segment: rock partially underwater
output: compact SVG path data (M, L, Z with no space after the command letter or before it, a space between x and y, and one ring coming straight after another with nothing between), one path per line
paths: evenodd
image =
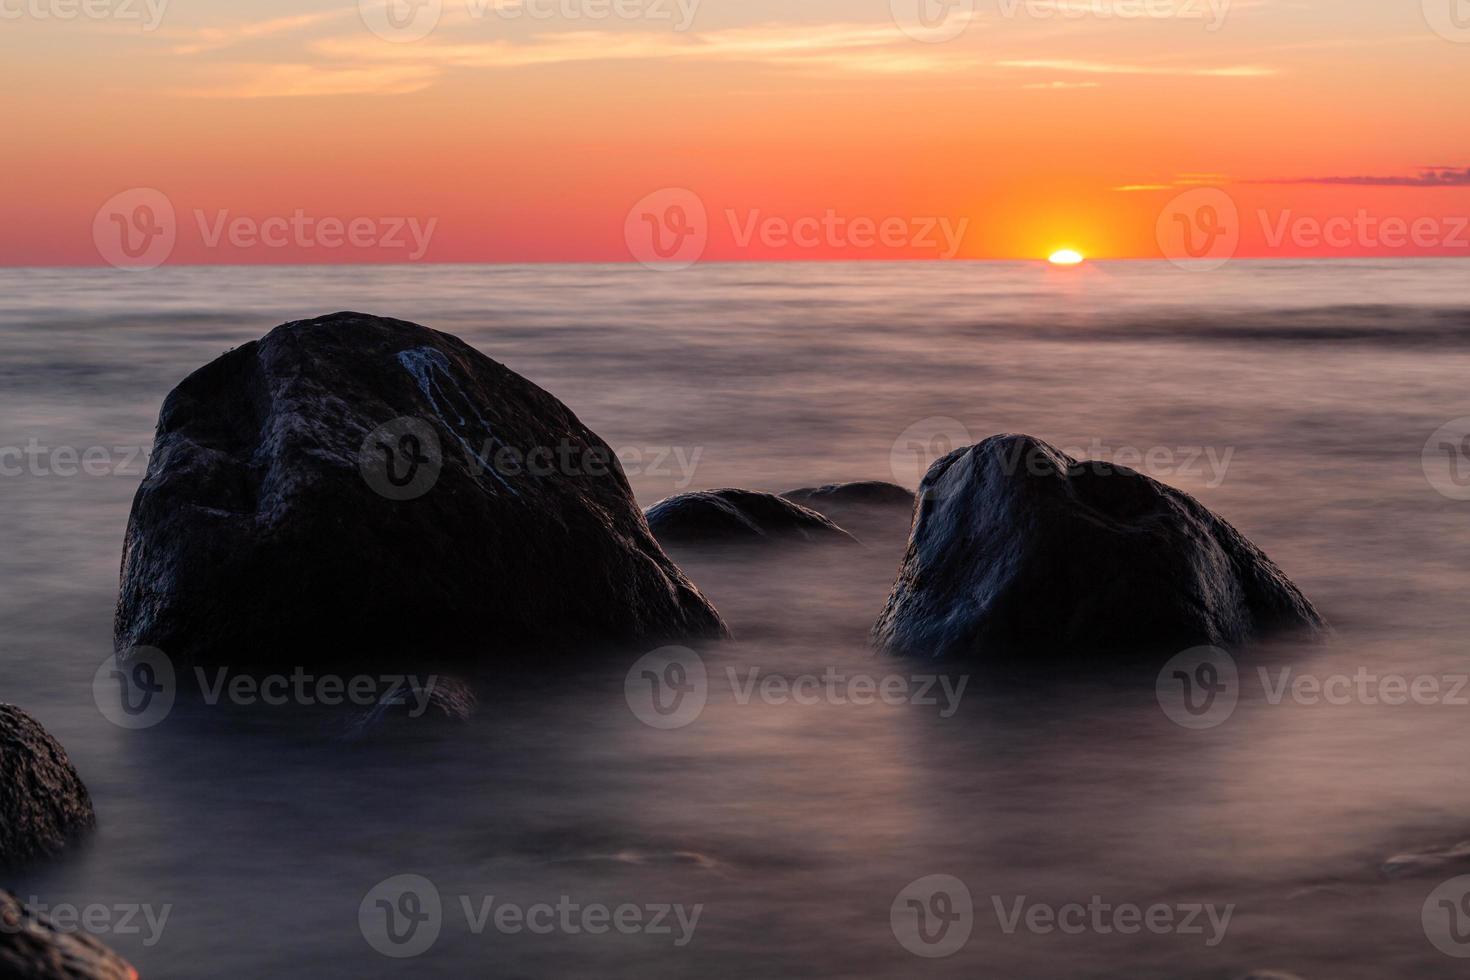
M912 508L915 498L914 493L896 484L880 481L856 481L795 489L780 495L802 505L825 513L828 508L839 508L864 506Z
M391 730L402 730L427 726L461 726L471 721L478 709L478 697L470 685L454 678L435 676L425 682L407 681L386 693L372 706L350 714L334 726L333 733L343 741L356 741L387 733Z
M1308 600L1268 557L1231 526L1188 495L1122 466L1074 460L1038 439L1002 434L938 459L922 481L918 512L896 583L873 630L877 644L894 651L934 657L1023 658L1042 664L1070 656L1145 656L1203 645L1237 646L1279 632L1322 633L1326 625Z
M913 492L895 484L878 481L859 481L798 489L785 492L781 496L827 517L835 523L863 538L875 534L889 536L908 533L916 498Z
M75 928L63 930L47 916L25 906L13 895L0 890L0 980L137 980L139 975L133 967L98 940Z
M821 514L777 495L740 489L719 489L685 493L665 499L648 508L646 515L649 525L659 540L666 545L691 545L720 542L826 541L855 543L851 535Z
M1427 875L1447 875L1453 870L1462 871L1470 868L1470 841L1463 841L1450 846L1435 847L1422 850L1394 855L1381 865L1380 874L1386 878L1403 878Z
M135 645L161 649L175 664L250 670L447 669L538 663L567 650L725 636L727 630L715 609L663 552L649 531L614 452L555 397L452 336L399 320L342 313L284 325L222 356L186 378L164 401L147 474L135 498L125 540L114 640L124 662Z
M15 706L0 704L0 867L9 868L22 866L56 855L95 827L95 816L90 795L61 745L35 720Z

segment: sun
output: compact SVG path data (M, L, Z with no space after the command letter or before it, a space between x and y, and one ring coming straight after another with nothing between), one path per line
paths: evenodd
M1048 259L1051 264L1056 265L1069 266L1081 264L1085 258L1081 253L1071 249L1061 249L1051 254Z

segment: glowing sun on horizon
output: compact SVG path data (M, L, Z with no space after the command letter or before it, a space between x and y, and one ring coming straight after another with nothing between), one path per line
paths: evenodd
M1052 265L1068 266L1072 266L1081 264L1085 258L1080 252L1070 249L1062 249L1053 253L1047 258Z

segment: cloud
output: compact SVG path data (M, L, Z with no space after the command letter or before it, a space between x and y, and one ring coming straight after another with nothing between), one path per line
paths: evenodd
M1247 182L1255 184L1349 186L1408 187L1459 187L1470 186L1470 168L1463 169L1442 167L1423 169L1415 176L1335 176L1255 180Z
M1417 175L1363 176L1321 176L1317 177L1243 180L1238 183L1256 185L1298 185L1435 188L1446 187L1470 187L1470 168L1448 167L1424 167ZM1114 187L1113 191L1126 192L1158 191L1191 186L1216 186L1235 182L1227 174L1179 174L1167 183L1136 183Z
M662 60L744 61L789 66L823 66L837 69L889 72L921 72L945 67L954 60L939 51L917 50L890 26L842 23L816 26L766 24L747 28L731 28L694 35L665 31L652 32L568 31L538 35L520 44L505 40L387 45L374 38L357 36L320 39L310 46L321 57L364 62L387 61L414 62L463 68L504 68L597 61Z
M1188 173L1177 175L1166 182L1150 183L1137 183L1124 185L1112 188L1118 192L1143 192L1172 190L1183 187L1216 186L1233 182L1228 175L1213 173Z
M956 53L911 43L890 24L837 23L824 25L768 24L691 34L672 31L563 31L531 36L528 40L454 40L452 35L412 44L390 44L362 30L305 41L304 57L282 64L253 61L214 65L214 77L227 80L179 93L198 97L249 98L369 94L400 94L425 89L451 69L481 70L606 61L702 61L755 63L794 69L899 74L930 72L968 64ZM241 40L297 32L341 17L340 11L275 19L224 31L213 29L188 33L176 48L176 53L204 55Z
M283 17L237 25L227 28L201 28L189 31L171 31L168 36L179 38L179 42L171 49L174 54L189 56L208 53L231 47L242 42L293 33L321 24L342 19L352 10L333 10L321 12Z
M312 97L371 94L382 95L408 94L428 88L442 73L432 66L402 65L333 68L307 64L278 64L253 66L235 66L231 73L238 76L217 85L204 85L177 92L181 96L243 99L289 97Z
M452 70L500 70L539 66L622 61L755 64L791 71L899 76L942 72L1028 69L1087 75L1250 77L1274 74L1274 69L1257 65L1181 66L1059 59L989 61L958 45L916 45L889 22L839 22L820 25L772 22L698 32L671 30L559 30L512 39L499 32L476 31L469 3L448 6L436 34L416 44L390 44L360 28L353 8L276 18L224 29L205 29L180 34L175 53L202 56L251 40L296 37L301 47L278 63L268 57L211 64L217 84L202 86L185 94L208 97L250 98L364 94L399 94L429 87ZM1033 83L1024 88L1055 90L1096 88L1098 80L1081 79ZM514 6L516 0L484 0L484 8ZM353 30L334 26L346 19L353 21Z
M1018 69L1033 69L1090 74L1146 75L1205 77L1259 77L1277 74L1277 69L1255 65L1240 65L1200 68L1110 63L1075 60L1009 60L997 62L999 67Z

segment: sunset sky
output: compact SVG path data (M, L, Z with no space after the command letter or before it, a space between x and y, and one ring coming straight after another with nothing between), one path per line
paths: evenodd
M628 261L648 257L639 234L695 235L686 259L1039 258L1066 246L1092 257L1159 257L1192 221L1234 232L1230 253L1243 256L1470 255L1470 111L1470 4L1456 0L1055 0L762 0L462 0L345 4L330 0L0 0L0 100L6 131L0 265L98 265L110 261L109 229L157 227L159 196L174 213L168 263ZM1181 199L1178 194L1208 186L1219 194Z

